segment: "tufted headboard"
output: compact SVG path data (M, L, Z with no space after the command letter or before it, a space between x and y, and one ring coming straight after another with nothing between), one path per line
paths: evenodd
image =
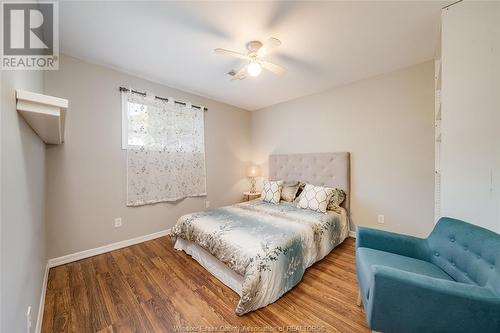
M349 152L336 152L334 153L287 154L278 154L269 156L269 179L291 181L301 181L316 185L340 188L346 192L346 199L342 205L347 211L350 217L350 156Z

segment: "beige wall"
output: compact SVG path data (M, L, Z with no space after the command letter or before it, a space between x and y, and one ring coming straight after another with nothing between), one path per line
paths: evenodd
M423 236L428 234L433 227L434 131L433 117L434 113L434 71L433 62L427 62L412 67L360 81L346 86L272 106L252 113L251 130L253 157L255 162L266 164L268 155L274 153L299 153L347 151L351 152L351 200L352 220L356 225L383 228L393 231ZM377 224L377 214L385 214L385 225Z
M126 194L126 151L121 149L121 115L119 86L132 87L137 90L153 92L161 96L170 96L209 107L205 121L207 184L208 198L213 206L231 204L241 199L241 192L249 188L245 175L245 168L250 152L249 138L250 113L232 106L220 103L99 66L86 63L71 57L63 56L59 71L46 72L45 85L47 94L69 99L65 144L47 147L47 212L46 216L48 247L48 257L52 258L163 230L171 227L182 214L205 209L205 198L189 198L176 203L162 203L133 208L125 206ZM123 227L113 228L114 217L123 217Z
M1 269L1 332L26 332L26 310L31 305L32 331L36 322L46 262L44 213L45 205L45 145L20 116L16 110L15 89L21 89L43 93L42 71L3 71L1 83L1 222Z
M441 193L441 214L461 219L500 233L500 73L500 2L465 1L457 3L443 11L442 20L442 113L441 172L442 176Z
M256 162L265 163L269 154L338 151L350 151L352 155L352 219L355 224L376 227L418 235L426 235L433 227L433 170L434 166L433 139L433 63L428 62L322 93L279 104L259 111L250 112L170 88L100 66L89 64L68 56L63 56L60 70L45 74L45 93L69 99L70 103L67 117L66 142L59 146L47 146L47 197L46 214L48 249L48 257L52 258L171 228L181 214L205 209L205 198L191 198L175 203L163 203L134 208L125 206L126 188L126 152L120 149L121 132L119 86L128 86L205 105L210 109L206 115L206 137L208 198L213 206L231 204L239 200L242 192L249 187L244 174L249 157L253 156ZM114 229L112 222L115 217L123 217L123 227ZM385 214L386 225L376 224L377 214Z

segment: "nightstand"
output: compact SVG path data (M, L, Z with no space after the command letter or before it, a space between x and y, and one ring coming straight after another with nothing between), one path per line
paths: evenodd
M243 201L248 201L256 199L260 197L261 196L261 192L253 192L255 193L250 192L246 191L248 192L243 192Z

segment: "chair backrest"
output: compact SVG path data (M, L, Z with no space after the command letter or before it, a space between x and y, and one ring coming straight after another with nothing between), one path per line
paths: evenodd
M427 240L431 251L431 261L442 269L455 280L459 282L468 283L491 288L498 295L500 295L500 235L486 229L455 219L445 217L440 219Z

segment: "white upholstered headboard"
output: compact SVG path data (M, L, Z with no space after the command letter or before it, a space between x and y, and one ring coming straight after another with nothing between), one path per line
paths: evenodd
M348 212L348 216L350 216L350 156L349 152L335 152L333 153L288 154L277 154L269 156L269 179L275 180L296 181L300 181L316 185L340 188L346 192L346 199L342 205Z

